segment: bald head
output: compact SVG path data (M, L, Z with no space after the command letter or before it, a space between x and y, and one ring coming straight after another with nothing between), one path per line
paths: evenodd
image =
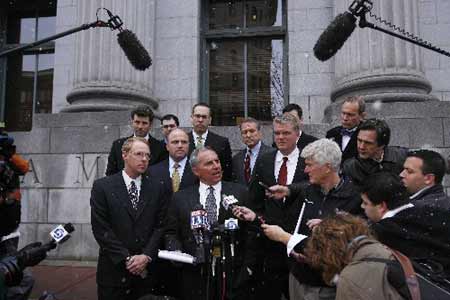
M188 134L183 130L178 128L171 131L167 137L167 143L166 147L170 157L175 161L178 162L185 158L187 156L189 147L189 139Z

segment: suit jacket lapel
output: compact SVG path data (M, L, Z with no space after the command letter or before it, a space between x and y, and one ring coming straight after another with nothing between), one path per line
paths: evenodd
M240 182L244 182L245 181L244 166L245 157L246 153L246 149L245 149L243 150L242 150L235 155L237 155L236 159L238 163L236 172L238 181Z
M140 215L141 215L145 208L151 200L153 198L158 198L158 195L154 195L152 194L156 191L151 191L152 188L150 184L148 176L142 175L141 190L140 188L139 200L137 208L135 215L135 218L138 219Z
M120 172L115 175L118 178L116 179L117 183L113 186L113 193L116 197L118 201L126 210L132 219L134 219L136 213L132 206L129 196L127 187L126 186L122 176L122 172Z
M192 170L190 166L189 161L187 161L182 175L180 185L180 189L181 189L188 186L188 184L194 176L192 172Z
M189 141L190 139L189 148L189 156L192 153L195 148L194 136L193 135L192 130L189 134Z
M198 205L202 205L200 204L199 185L197 184L190 187L191 195L187 195L187 197L185 198L189 199L189 201L190 209L193 210Z

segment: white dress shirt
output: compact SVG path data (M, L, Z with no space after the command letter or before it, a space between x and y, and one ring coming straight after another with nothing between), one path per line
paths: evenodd
M295 173L300 153L299 149L296 146L295 148L288 156L287 154L288 159L287 164L287 180L286 184L288 185L292 183ZM283 157L286 157L279 151L277 151L275 159L274 175L277 182L278 180L278 176L281 166L283 162Z
M193 132L192 130L193 140L195 147L197 147L197 143L199 135L193 130ZM206 132L201 135L203 144L204 147L207 138L208 132L208 130L206 130Z
M123 178L128 191L130 190L131 182L134 181L137 189L138 195L137 194L139 200L141 187L142 180L142 176L140 175L135 179L132 178L128 176L128 175L123 169L122 171L122 176Z
M342 138L342 143L341 148L343 152L346 148L351 138L351 136L343 135ZM356 129L358 128L356 127L352 129L349 129L350 132L352 132L352 134L355 134Z
M180 177L180 181L181 181L187 161L187 157L186 157L179 162L178 163L179 167L178 168L178 172ZM169 156L169 169L170 177L172 178L174 170L174 166L176 162Z
M205 209L206 207L206 199L210 192L209 188L210 186L201 182L200 181L199 188L200 203ZM212 186L214 189L214 194L216 202L217 212L217 216L219 215L219 211L221 198L221 190L222 186L221 182L217 183L217 184Z
M251 173L252 173L261 147L262 142L260 141L251 149L247 148L247 151L244 156L244 161L245 163L245 159L249 150L251 150L250 161L250 167Z

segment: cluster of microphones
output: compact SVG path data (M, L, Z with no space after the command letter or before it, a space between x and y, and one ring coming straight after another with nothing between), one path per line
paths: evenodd
M211 254L213 258L217 256L224 256L225 253L223 235L226 235L229 247L229 252L232 259L235 255L235 236L236 232L239 228L238 220L233 218L226 219L223 224L210 224L206 210L199 204L191 212L190 223L191 229L196 245L196 252L194 256L184 253L173 251L160 250L157 256L163 259L190 264L201 264L206 262L208 258L207 255ZM222 196L222 202L221 202L225 210L230 210L238 204L238 200L233 197ZM212 253L205 253L205 249L209 249Z
M38 242L29 244L17 252L16 254L5 257L0 260L0 275L3 279L6 286L13 286L17 285L21 282L23 274L22 271L27 267L34 266L38 264L47 257L47 252L55 248L69 239L74 229L73 225L70 223L63 225L59 225L50 232L51 240L44 244Z

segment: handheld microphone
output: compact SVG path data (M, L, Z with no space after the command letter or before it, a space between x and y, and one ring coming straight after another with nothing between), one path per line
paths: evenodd
M234 218L230 218L226 220L225 219L224 226L225 231L229 233L230 241L230 253L232 258L234 258L235 254L235 233L239 228L238 220Z
M124 52L127 58L133 66L135 68L138 70L143 71L148 68L152 65L152 61L150 55L134 33L127 29L123 31L122 27L123 23L119 16L114 16L109 10L105 9L107 12L110 18L107 23L112 30L119 29L118 38L118 42L120 46Z
M18 252L17 257L19 264L23 268L36 265L41 261L46 258L46 253L50 250L56 248L58 244L62 244L70 238L70 234L75 230L71 223L68 223L64 225L59 225L54 229L50 232L51 240L45 244L35 243L28 245L23 248Z
M238 200L232 195L228 196L224 195L222 195L222 204L225 209L226 210L233 209L234 206L238 205Z
M345 42L350 36L354 30L356 26L356 17L352 14L348 12L344 12L336 16L336 17L320 36L315 45L313 49L315 57L321 61L325 61L329 59L336 54L339 49L343 46Z
M197 263L203 263L205 260L204 236L204 230L208 230L209 226L207 218L207 214L201 205L197 205L191 213L190 223L192 232L197 246L196 249L196 255L195 255Z

